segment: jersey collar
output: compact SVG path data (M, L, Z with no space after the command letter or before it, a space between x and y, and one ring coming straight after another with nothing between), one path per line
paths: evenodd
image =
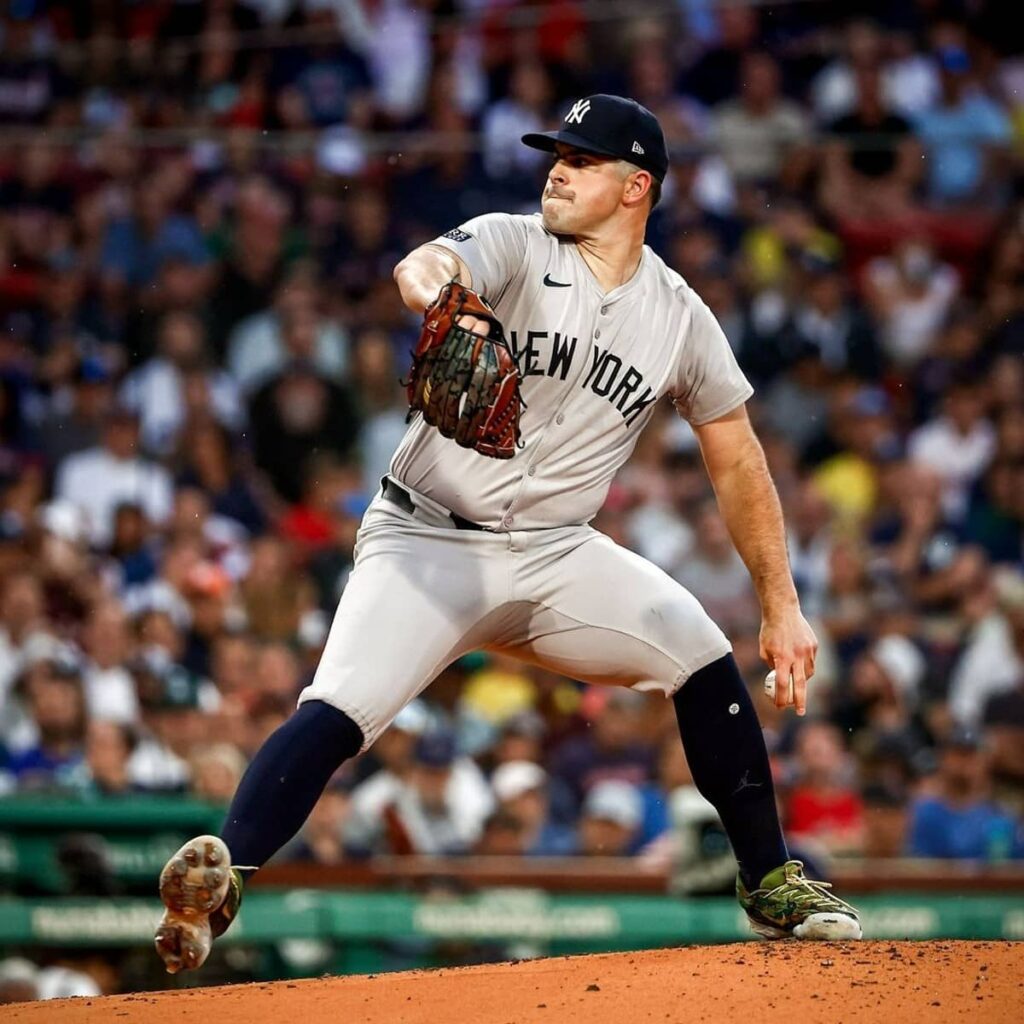
M628 281L607 292L603 291L600 283L580 252L576 243L573 240L570 244L573 258L581 269L581 278L586 281L590 288L606 303L614 302L637 287L643 276L642 272L649 261L649 248L645 243L642 247L641 258L633 275Z

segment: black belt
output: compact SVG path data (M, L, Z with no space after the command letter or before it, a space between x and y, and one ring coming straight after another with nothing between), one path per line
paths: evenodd
M414 514L416 506L409 492L388 477L382 479L383 497L409 514ZM456 528L461 530L486 531L486 527L466 519L451 511L446 512Z

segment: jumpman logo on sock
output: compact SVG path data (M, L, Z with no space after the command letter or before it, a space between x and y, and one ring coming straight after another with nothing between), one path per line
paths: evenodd
M763 783L757 782L750 782L748 776L749 778L750 769L744 772L740 780L738 787L734 790L732 795L736 795L747 788L759 788L763 786Z

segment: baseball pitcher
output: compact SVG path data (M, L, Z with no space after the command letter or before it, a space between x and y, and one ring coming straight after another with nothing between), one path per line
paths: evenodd
M572 104L559 131L524 136L523 143L553 155L537 215L488 214L460 225L409 254L394 270L402 300L425 321L409 377L410 425L359 531L353 572L341 599L319 667L293 715L261 748L240 784L219 837L201 836L185 844L160 874L160 894L166 908L155 943L170 972L200 966L239 908L245 874L257 869L297 832L340 763L368 748L403 707L453 661L473 649L497 650L579 680L657 692L672 700L694 782L717 810L738 861L737 896L755 932L768 938L853 939L862 935L856 911L790 860L779 822L769 762L759 722L726 637L693 596L661 570L588 526L663 395L692 424L725 521L756 585L763 613L760 652L779 680L774 700L802 714L818 643L800 610L787 559L780 503L744 406L752 391L712 313L684 280L644 245L645 228L669 165L663 134L654 114L627 98L595 94Z

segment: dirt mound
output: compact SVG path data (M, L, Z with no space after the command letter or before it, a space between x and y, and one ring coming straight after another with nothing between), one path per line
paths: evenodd
M750 943L549 959L467 968L247 985L17 1005L0 1008L0 1020L28 1024L155 1024L170 1021L209 1021L218 1024L275 1024L286 1021L362 1024L509 1024L629 1024L646 1021L758 1023L782 1013L800 1024L890 1024L894 1021L937 1023L968 1020L973 1024L1017 1024L1024 1019L1024 944L952 941L911 943Z

